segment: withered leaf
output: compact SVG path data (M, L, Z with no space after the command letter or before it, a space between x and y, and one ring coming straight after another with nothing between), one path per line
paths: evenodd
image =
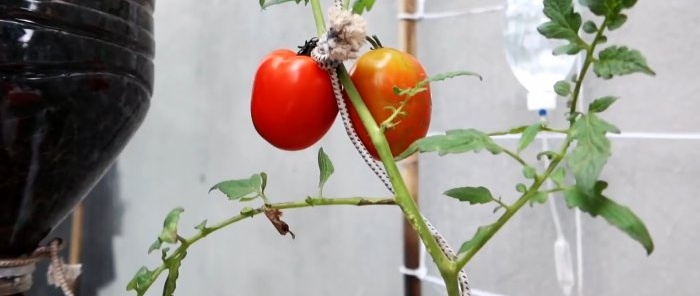
M288 232L294 240L295 234L289 230L289 227L287 223L281 220L282 212L278 209L266 208L264 211L265 216L267 217L276 229L281 235L286 235Z

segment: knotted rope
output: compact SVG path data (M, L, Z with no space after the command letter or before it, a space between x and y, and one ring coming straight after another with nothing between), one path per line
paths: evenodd
M31 277L35 264L49 257L51 262L47 272L48 283L54 286L60 287L65 296L75 296L71 290L70 285L80 274L81 265L66 265L59 254L63 247L62 240L58 239L54 239L46 246L42 246L38 248L28 257L13 259L0 259L0 272L3 269L17 269L22 271L17 273L13 273L10 277L4 276L4 278L14 278Z
M329 10L329 27L327 32L317 40L317 44L311 53L312 58L317 62L319 66L329 73L336 101L346 132L354 146L368 166L379 178L390 192L395 193L388 176L381 164L372 157L352 126L347 106L343 97L342 88L336 69L343 61L358 57L359 51L366 41L366 21L360 16L343 9L341 0L335 0L335 6ZM423 216L422 218L444 254L451 259L456 259L456 254L436 228ZM461 270L458 275L459 286L461 291L461 296L471 296L468 280L465 272Z

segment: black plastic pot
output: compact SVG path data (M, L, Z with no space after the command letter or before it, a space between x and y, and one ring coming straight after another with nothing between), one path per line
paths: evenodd
M87 193L106 171L140 125L147 112L152 91L154 46L153 31L153 18L154 0L0 0L0 258L12 258L31 253L42 239L56 226Z

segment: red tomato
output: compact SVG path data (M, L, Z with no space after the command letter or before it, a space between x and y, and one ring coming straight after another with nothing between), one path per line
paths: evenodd
M270 53L261 63L257 71L253 85L251 107L252 120L256 130L264 139L277 148L285 150L301 150L314 144L329 130L337 115L338 111L330 78L327 72L319 67L311 57L304 55L300 55L290 50L277 50Z
M370 51L360 57L350 71L351 79L376 122L380 124L392 115L393 111L389 107L398 108L405 98L394 93L394 86L404 89L414 87L419 83L427 78L425 71L416 58L409 54L395 49L387 48L379 48ZM388 142L393 156L397 156L403 152L415 141L426 136L430 124L432 104L430 86L426 85L427 90L421 92L410 98L403 110L405 114L398 116L394 121L397 125L384 131ZM351 121L361 140L375 159L379 159L377 152L356 111L345 96L349 107Z

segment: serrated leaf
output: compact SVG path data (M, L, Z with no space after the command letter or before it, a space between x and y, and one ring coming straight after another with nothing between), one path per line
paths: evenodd
M530 198L529 202L531 206L535 204L536 203L543 204L547 202L548 197L548 193L544 192L538 191Z
M620 47L616 46L610 46L599 53L598 59L594 61L594 71L599 78L609 79L615 76L620 76L635 73L642 73L654 76L655 73L647 64L646 60L639 51L630 49L624 46Z
M547 38L567 40L568 44L557 47L553 52L555 55L566 54L574 54L579 52L585 48L585 42L579 37L578 32L582 23L581 15L574 11L573 1L569 0L544 0L544 7L543 11L545 15L550 21L549 21L537 27L539 33Z
M490 231L494 226L493 224L490 225L482 226L478 228L474 236L469 240L462 244L459 250L459 254L463 254L468 252L476 246L481 244L483 240L485 240L488 235Z
M554 49L552 53L554 55L575 55L584 50L585 50L585 47L581 45L573 43L572 43L564 45L560 46L559 46Z
M607 187L607 183L602 181L598 181L593 191L582 190L581 188L575 187L570 188L564 191L564 195L568 206L571 208L575 207L578 208L594 217L600 216L607 220L610 224L618 228L637 241L644 247L648 255L652 253L654 249L654 243L647 229L642 220L635 215L628 207L621 205L606 197L602 193Z
M148 254L151 254L153 251L158 250L160 249L162 245L162 241L158 238L157 238L154 243L150 246L148 250Z
M565 97L571 94L571 83L565 80L561 80L561 81L556 82L554 86L554 91L560 96Z
M180 217L180 215L184 212L184 208L179 207L172 210L166 217L163 224L163 229L160 234L158 238L161 242L165 242L168 243L173 244L177 242L177 228Z
M260 195L263 182L263 177L259 174L254 174L248 179L244 179L224 181L217 184L213 186L209 191L218 190L227 196L231 200L237 200L245 197L248 198L253 197L250 195L254 195L254 197L258 197Z
M265 9L271 6L285 3L290 2L294 2L298 4L302 2L302 0L259 0L259 3L262 9ZM305 5L308 4L309 0L303 0Z
M427 78L417 83L414 87L410 88L402 89L398 87L394 86L393 90L395 94L399 96L404 96L411 97L421 92L428 90L428 87L431 82L436 82L458 77L463 76L474 76L483 81L483 77L476 73L467 71L453 71L451 72L441 73Z
M619 14L624 9L628 9L632 7L636 4L637 0L580 0L579 3L584 6L588 7L593 13L599 16L614 16Z
M607 96L607 97L598 98L591 103L589 105L589 112L598 113L604 112L606 110L616 101L619 99L616 97L611 96Z
M206 229L206 225L208 221L209 220L204 220L196 226L194 227L196 230L203 231Z
M616 127L599 118L593 112L582 116L572 127L571 137L576 141L576 145L572 152L567 156L567 161L571 171L576 180L576 184L581 188L592 190L600 175L604 166L611 154L611 145L609 140L606 136L607 132L618 133L619 131Z
M598 27L594 22L589 20L589 21L584 22L582 28L585 33L592 34L597 32L598 31Z
M146 266L142 266L136 273L129 283L127 285L127 291L136 291L140 293L143 292L147 285L150 281L154 271L150 271Z
M330 177L334 172L334 167L332 162L328 155L324 151L322 147L318 152L318 163L320 174L319 189L322 190L325 184Z
M537 135L540 131L542 127L540 123L536 123L528 127L523 133L519 141L518 148L517 146L517 151L518 153L522 151L528 147L535 139Z
M357 0L353 3L352 8L352 12L356 14L361 14L366 11L370 11L373 6L375 2L375 0Z
M530 166L525 166L523 169L523 176L528 179L533 179L536 177L537 173L536 169L534 167Z
M468 202L472 205L477 204L483 204L488 203L494 201L494 197L488 189L484 187L463 187L451 189L445 192L444 191L444 195L457 199L463 202Z
M436 152L441 156L449 154L455 154L471 152L479 152L483 150L487 150L493 154L499 154L503 152L503 148L498 145L485 133L472 129L454 130L447 131L445 135L437 135L424 138L413 143L407 150L396 158L400 160L412 155L417 152L425 153L430 152Z

